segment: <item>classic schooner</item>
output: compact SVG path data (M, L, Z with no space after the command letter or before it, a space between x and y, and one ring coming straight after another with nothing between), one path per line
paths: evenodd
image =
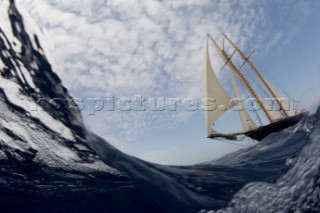
M260 141L271 133L279 131L295 124L301 119L306 112L302 107L293 108L290 104L290 98L283 98L280 94L261 74L254 64L251 62L250 57L252 53L247 57L229 37L222 33L222 46L219 46L217 42L208 34L205 52L205 60L203 77L204 103L204 109L206 122L208 130L208 138L223 138L231 140L238 139L239 136L244 135L253 139ZM242 131L233 133L222 133L215 131L212 127L219 118L232 108L236 108L239 113L242 129ZM229 71L230 75L229 80L231 83L234 95L230 96L222 84L214 73L210 59L209 52L209 47L210 41L225 64L222 68L225 72ZM253 99L259 110L252 110L250 114L242 101L244 96L241 92L245 93L247 97ZM238 67L234 59L236 53L241 61ZM256 80L251 82L245 73L252 75ZM226 41L230 50L234 50L230 55L226 49ZM247 66L246 73L242 69ZM253 85L253 84L260 89L258 91ZM265 99L272 100L271 104ZM225 67L230 68L225 70Z

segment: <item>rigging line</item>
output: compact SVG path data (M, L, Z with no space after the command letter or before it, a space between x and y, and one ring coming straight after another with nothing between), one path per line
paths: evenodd
M280 91L281 92L292 101L293 101L294 105L301 109L303 109L303 107L300 102L295 99L291 93L287 92L287 91L272 74L271 72L266 72L264 71L266 70L262 69L274 83L276 86L277 84L277 86Z
M236 48L231 55L227 60L224 65L220 70L221 71L225 68L233 56L236 52Z
M272 73L264 70L266 69L262 69L263 72L266 73L271 80L272 81L274 82L281 91L283 93L289 98L293 100L295 100L293 96L287 92L286 91L283 86L282 87L280 83L279 85L279 81L271 74Z
M240 71L241 69L247 62L255 51L255 48L250 54L249 56L245 58L243 63L242 64L239 68Z

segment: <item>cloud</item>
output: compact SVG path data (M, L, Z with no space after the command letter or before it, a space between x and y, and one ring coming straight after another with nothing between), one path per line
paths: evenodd
M53 63L64 83L75 97L89 98L94 97L104 97L106 93L111 92L117 97L141 94L145 97L158 97L201 98L201 80L203 49L207 33L216 35L221 31L225 32L245 48L249 40L251 45L253 41L258 41L260 46L266 45L268 40L271 40L270 47L281 42L287 30L292 27L286 25L302 17L305 13L298 13L297 17L291 18L291 7L272 7L281 3L265 1L260 2L247 0L237 1L211 1L207 0L165 1L150 0L146 1L135 1L113 0L107 1L87 0L83 1L43 0L18 0L19 7L24 9L36 20L43 33L41 43L50 42L49 50ZM103 111L95 116L84 116L87 123L94 131L108 139L116 145L124 144L124 141L131 141L148 131L169 126L173 126L193 116L192 112L179 111L174 113L166 111L162 112L107 112ZM279 23L273 19L269 21L265 18L272 12L287 14L289 20ZM267 27L278 24L275 29L276 36L271 39ZM308 8L308 4L304 3L302 8Z

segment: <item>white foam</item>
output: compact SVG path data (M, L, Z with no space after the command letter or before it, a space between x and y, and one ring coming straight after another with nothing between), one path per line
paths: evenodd
M46 126L53 131L58 133L59 134L63 137L69 140L74 140L72 133L69 128L68 128L63 124L59 121L56 120L47 113L43 108L32 101L31 101L29 97L27 97L19 91L23 89L20 86L13 82L4 78L0 77L0 87L4 89L6 95L10 102L25 109L31 116L37 118Z

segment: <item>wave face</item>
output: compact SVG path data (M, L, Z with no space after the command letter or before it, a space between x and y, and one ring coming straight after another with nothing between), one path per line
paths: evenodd
M320 151L320 107L315 115L306 117L295 126L269 136L255 146L232 153L216 161L199 165L178 167L153 164L122 153L107 142L87 129L83 123L80 111L57 75L53 70L44 53L37 35L31 32L15 5L14 1L1 1L0 49L0 200L1 212L186 212L320 212L320 193L319 189L320 165L319 155Z

